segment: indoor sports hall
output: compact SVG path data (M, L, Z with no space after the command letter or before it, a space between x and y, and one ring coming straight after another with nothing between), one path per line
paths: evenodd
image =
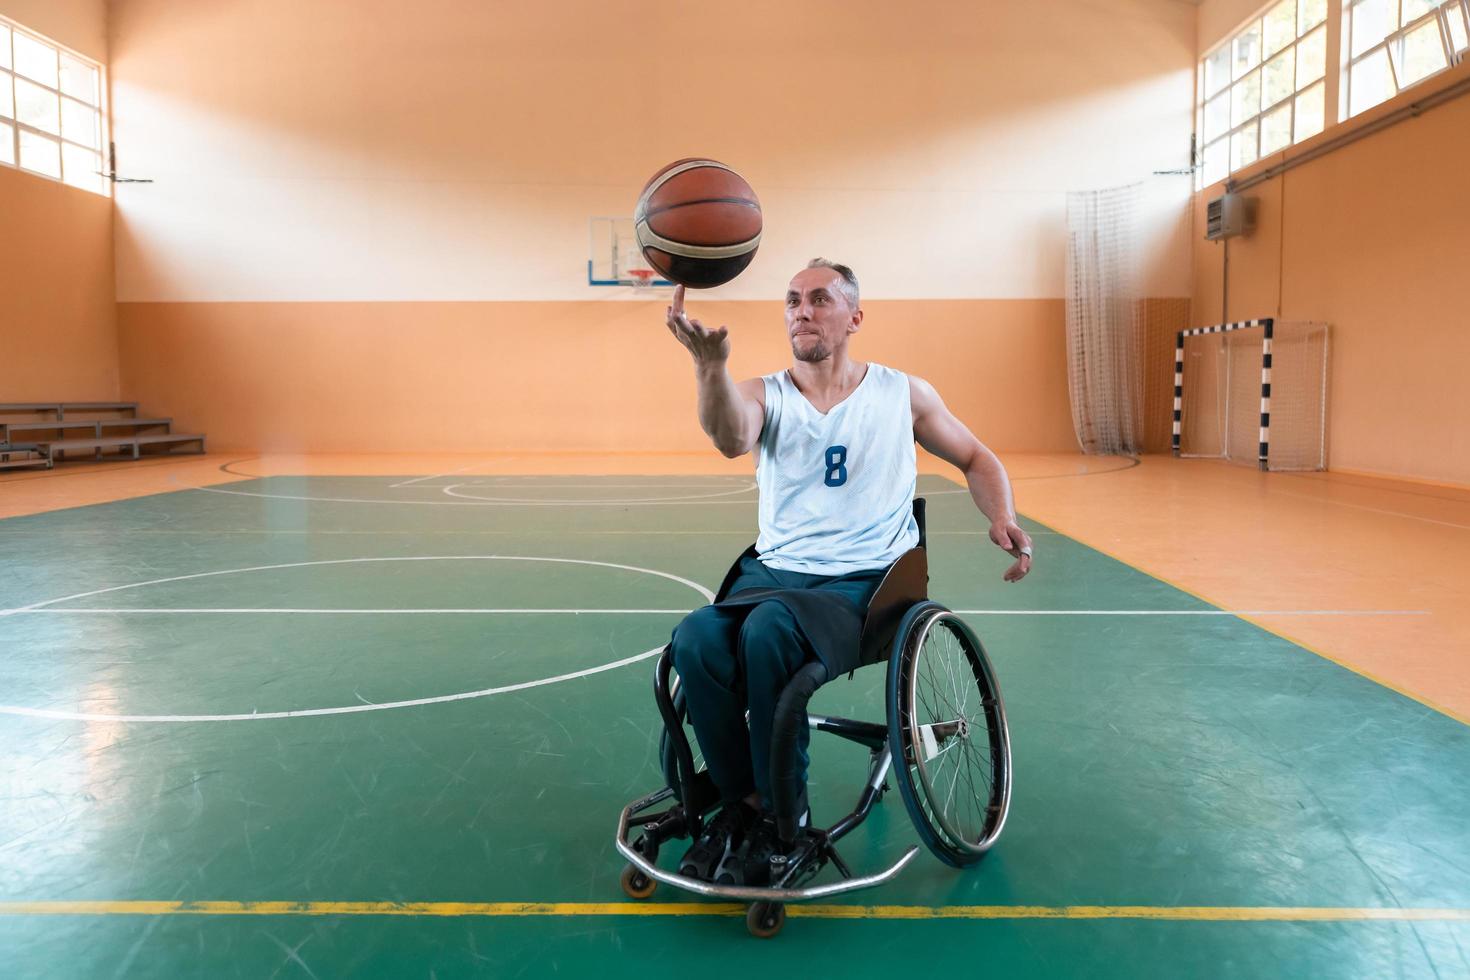
M1470 4L1462 0L937 0L931 3L444 0L0 0L0 977L884 977L1470 977L1470 343L1465 270L1470 267ZM698 615L737 616L743 671L749 621L784 608L811 648L776 705L770 778L744 826L703 735L699 685L674 641ZM781 515L860 526L880 489L901 504L870 603L848 606L830 656L787 586L741 613L743 563L772 567ZM826 442L805 483L783 482L782 433L838 431L898 379L903 461L866 467L863 442ZM811 729L806 788L778 767ZM704 840L727 848L706 871L687 862ZM730 239L708 229L734 212L752 228ZM757 726L739 723L738 751L757 752Z

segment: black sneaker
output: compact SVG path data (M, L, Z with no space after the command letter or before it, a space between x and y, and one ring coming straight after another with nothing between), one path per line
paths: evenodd
M778 851L779 837L774 818L768 814L764 814L752 830L746 834L743 842L716 869L714 880L715 884L767 887L770 883L770 858Z
M712 880L714 873L741 844L758 820L759 814L742 800L724 805L718 814L706 824L702 833L680 860L678 870L681 875L704 881Z

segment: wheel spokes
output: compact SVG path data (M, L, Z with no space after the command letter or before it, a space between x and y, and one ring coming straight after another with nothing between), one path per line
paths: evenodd
M906 725L911 741L912 764L924 786L922 805L935 819L930 823L956 846L974 851L986 843L1004 810L997 753L1004 752L992 731L998 699L990 688L972 643L941 615L931 620L920 635L907 672L911 714Z

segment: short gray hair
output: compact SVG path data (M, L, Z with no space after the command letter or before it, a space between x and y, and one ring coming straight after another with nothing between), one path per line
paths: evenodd
M851 308L855 310L859 308L860 291L857 277L850 267L822 257L817 257L809 261L806 268L823 268L832 270L840 276L840 283L837 288L843 293Z

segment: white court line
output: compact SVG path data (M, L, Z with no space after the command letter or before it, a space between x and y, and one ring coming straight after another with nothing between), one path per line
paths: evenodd
M605 501L585 501L526 504L514 504L489 500L403 500L368 498L339 498L252 492L222 489L217 487L198 486L189 488L197 491L260 498L294 500L313 502L335 502L361 504L379 504L401 506L417 505L463 507L480 506L484 507L505 506L594 506L605 504ZM619 506L712 506L729 504L754 507L756 500L712 500L679 500L659 502L655 504L619 504Z
M433 474L389 485L389 489L403 487L426 480L430 480L445 476L459 474L483 464L489 460L481 459L461 468L438 474ZM496 462L507 462L520 458L514 456L496 460Z
M0 704L0 714L58 720L117 723L124 722L150 723L266 720L354 713L443 703L484 697L547 685L603 672L655 656L662 650L662 646L635 655L591 668L517 684L438 696L389 702L270 712L213 714L125 715L61 711ZM644 573L668 579L690 587L708 601L713 601L715 595L703 586L674 574L635 566L589 560L524 556L461 556L413 556L358 558L298 562L211 571L109 587L38 602L19 608L0 610L0 617L47 612L80 612L84 610L50 609L58 603L147 586L239 573L316 566L407 561L462 561L471 560L525 561L588 565Z
M988 539L988 531L950 531L930 530L926 532L926 537L945 536L976 536ZM1029 537L1044 536L1067 536L1060 532L1049 530L1026 530Z
M1443 526L1466 530L1470 530L1470 525L1422 517L1401 512L1389 510L1327 498L1281 490L1274 490L1275 494L1351 508Z
M1015 610L990 609L965 609L953 611L960 615L991 616L1276 616L1304 615L1327 616L1423 616L1431 615L1430 610L1302 610L1298 609L1256 610Z
M686 615L691 612L690 608L669 609L535 608L338 608L220 607L179 608L130 607L93 608L56 607L36 609L0 610L0 615L128 615L132 614L155 615L215 614L230 615L253 614L366 615L448 615L523 614L530 615L671 614Z
M655 490L678 489L711 489L711 483L607 483L585 484L551 483L508 483L497 481L473 481L453 484L453 486L491 487L513 489L602 489L609 488ZM749 483L749 479L740 479L741 483ZM727 479L725 483L736 482Z
M543 500L532 498L503 498L479 496L467 493L456 493L464 484L449 485L441 488L442 493L451 497L509 505L554 506L610 506L639 505L688 502L692 501L703 502L711 498L734 496L757 489L757 484L752 480L747 485L728 490L702 494L683 495L671 497L650 497L613 499ZM742 503L751 503L754 501L738 501Z
M194 530L177 527L119 527L101 530L86 527L58 530L11 530L0 526L0 538L84 538L88 536L149 535L327 535L350 536L406 535L407 530L319 530L314 528L303 530L284 530L273 527L250 528L226 527L216 530ZM738 530L584 530L562 529L558 528L555 534L561 538L594 538L599 535L633 536L650 535L739 535L748 540L757 535L754 527ZM411 533L419 537L452 535L462 539L483 536L544 535L544 530L415 530ZM987 538L984 530L930 530L931 539L941 535L957 538ZM1066 536L1058 530L1027 530L1029 536L1050 535Z
M590 560L531 556L484 555L450 555L446 556L393 556L307 561L218 570L164 578L104 588L41 601L16 608L0 610L0 617L32 612L72 600L154 585L241 573L321 566L394 562L462 561L521 561L587 565L636 572L665 578L691 588L712 603L714 593L697 583L671 573L628 565Z
M190 488L202 492L260 498L321 502L391 505L466 506L675 506L754 505L756 500L689 499L685 498L655 501L586 500L576 501L530 501L496 500L449 492L463 486L472 486L476 484L453 484L446 487L422 487L417 489L438 489L456 500L418 500L367 498L344 498L255 492L222 489L218 487L198 486ZM924 491L919 494L924 497L951 494L969 494L968 489ZM757 489L753 481L746 487L726 492L725 495ZM969 533L975 532L936 532L932 534ZM1053 532L1030 532L1035 533L1057 533Z
M512 685L454 694L389 702L285 711L236 714L121 715L0 706L0 714L55 720L112 723L169 723L194 722L253 721L349 714L437 704L480 698L534 688L601 673L656 656L665 648L660 646L636 655L587 669Z
M123 607L101 608L85 607L0 609L0 616L23 615L178 615L205 614L236 615L252 614L345 615L630 615L639 614L688 615L690 608L648 609L568 608L361 608L233 607L164 608L144 607ZM1237 610L1032 610L1010 609L953 609L957 615L991 616L1395 616L1431 616L1430 610L1314 610L1292 609Z

